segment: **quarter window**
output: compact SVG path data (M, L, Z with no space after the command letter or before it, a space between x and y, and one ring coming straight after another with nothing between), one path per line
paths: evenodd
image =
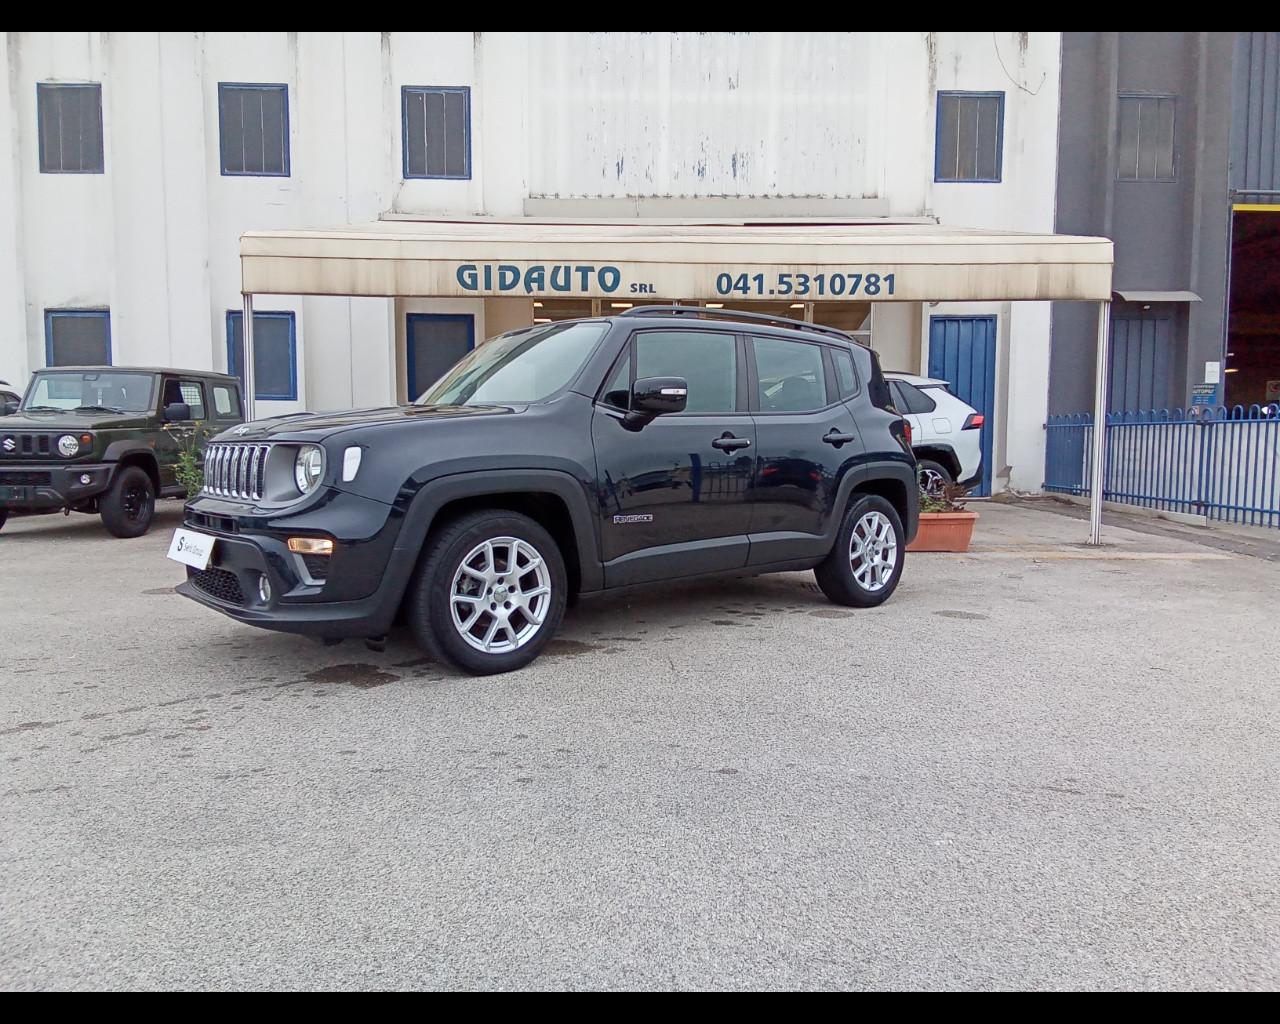
M899 411L903 413L918 414L933 412L936 408L936 403L922 391L909 383L898 381L891 381L891 387L894 392L895 402L899 407Z
M41 173L104 173L101 85L97 83L73 84L37 83L37 113L39 133L39 169Z
M214 405L215 417L221 419L236 419L240 418L239 398L237 393L230 387L223 385L213 385L212 390Z
M937 125L935 151L935 182L1000 182L1002 172L1003 92L939 92L937 99Z
M842 398L850 397L856 394L858 390L857 378L853 363L852 355L847 350L832 348L831 351L835 368L838 387Z
M735 411L737 405L736 336L724 333L691 331L647 331L637 334L635 343L636 378L675 376L685 378L688 386L686 413L719 413Z
M434 178L467 179L471 177L470 158L470 89L466 87L406 87L402 89L403 170L405 178Z
M818 345L772 338L753 338L758 379L758 397L759 409L764 412L797 412L817 410L827 406L826 382L823 368L822 349Z
M282 84L260 85L236 83L219 83L219 111L221 170L224 175L290 176L290 159L287 86Z

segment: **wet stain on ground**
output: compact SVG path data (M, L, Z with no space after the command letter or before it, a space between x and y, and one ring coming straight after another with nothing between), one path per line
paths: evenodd
M846 618L851 617L856 613L835 609L817 609L808 612L809 616L832 619L837 618Z
M729 775L734 775L739 774L739 770L731 768L725 767L716 770L716 774Z
M941 610L932 612L934 615L947 618L970 620L985 620L990 619L988 615L980 613L970 612L962 610Z
M572 657L595 651L602 651L601 644L590 643L563 638L556 638L549 642L543 652L542 657Z
M306 679L298 682L310 681L317 683L334 683L350 685L359 688L370 688L384 685L399 680L400 676L379 670L377 666L365 663L350 663L330 666L307 673Z
M165 587L163 588L155 588L142 591L142 594L147 595L163 595L172 594L176 592L174 587Z
M731 626L740 627L745 625L745 624L731 620L723 619L715 619L710 620L711 624L722 626Z

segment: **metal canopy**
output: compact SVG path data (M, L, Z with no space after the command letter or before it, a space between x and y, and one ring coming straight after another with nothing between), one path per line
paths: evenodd
M775 298L798 292L780 292L771 272L807 274L811 280L805 299L904 301L1105 300L1111 298L1112 242L1103 238L971 229L904 221L716 220L712 221L420 220L397 219L338 228L247 232L241 237L242 289L245 293L406 297L480 297L495 296L633 298L632 284L650 286L643 294L709 299L725 296L723 275L747 274L750 293L734 291L733 298ZM830 286L831 274L844 275L837 295ZM466 267L479 267L480 278L473 282ZM822 294L817 291L818 274L825 276ZM758 286L752 278L759 272L767 276Z
M323 229L251 231L240 237L244 318L246 401L251 418L254 393L253 294L395 297L640 297L766 299L783 297L867 301L997 301L1050 300L1099 302L1089 544L1100 545L1113 243L1105 238L962 228L905 220L729 219L702 220L410 219L399 215L370 224Z
M1118 290L1114 293L1121 301L1140 303L1155 303L1198 302L1202 301L1199 295L1191 291L1171 291L1137 290L1128 289Z

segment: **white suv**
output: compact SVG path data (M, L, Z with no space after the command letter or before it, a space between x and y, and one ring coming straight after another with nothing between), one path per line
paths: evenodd
M884 376L888 382L895 405L900 413L910 421L912 429L912 447L917 459L921 488L929 493L937 493L943 485L956 481L972 488L982 480L982 451L981 438L984 416L952 394L946 381L902 373L885 371Z

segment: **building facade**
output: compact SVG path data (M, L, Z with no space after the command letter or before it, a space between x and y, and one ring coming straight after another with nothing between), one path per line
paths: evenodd
M1172 307L1186 352L1171 359L1168 380L1183 387L1204 353L1223 350L1222 309L1214 348L1210 271L1228 222L1213 222L1208 183L1224 174L1231 119L1193 114L1231 108L1239 45L1234 35L1160 34L1130 42L1081 33L7 33L0 87L0 377L21 382L32 369L62 363L166 364L237 371L241 357L240 236L250 230L339 226L385 219L547 218L921 221L1010 231L1112 234L1134 271L1123 283L1134 291L1198 291L1201 301ZM992 432L991 489L1038 490L1043 479L1045 418L1049 409L1084 409L1074 394L1092 378L1090 311L1045 302L937 303L812 294L780 300L741 299L736 305L844 327L868 339L887 368L927 373L959 344ZM274 296L254 314L258 415L411 399L462 352L484 338L531 322L613 311L611 302L506 297L410 299ZM1131 104L1111 102L1122 86L1159 95L1144 117L1169 117L1161 100L1175 93L1173 196L1154 213L1141 205L1140 182L1111 178ZM1193 224L1194 240L1144 236L1119 244L1154 218L1175 234ZM735 306L733 295L645 295L647 300ZM1163 64L1176 81L1119 78L1120 71ZM1097 82L1097 67L1114 56L1115 85Z
M1062 45L1061 101L1055 229L1062 232L1106 235L1116 242L1108 408L1115 413L1187 408L1194 403L1245 407L1280 399L1280 33L1064 33ZM1050 414L1082 413L1092 408L1095 327L1089 311L1063 303L1054 303Z

